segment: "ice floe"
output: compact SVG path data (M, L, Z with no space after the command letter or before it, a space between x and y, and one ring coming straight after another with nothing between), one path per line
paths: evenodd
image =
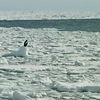
M11 51L11 53L7 53L1 56L6 57L12 56L17 57L27 57L28 55L28 48L26 46L22 46L16 51Z
M54 82L51 87L53 88L51 89L54 89L60 92L95 92L99 93L100 91L100 87L99 83L95 83L85 82L71 83L70 84L68 83L58 82Z
M1 56L0 57L0 64L8 64L8 62L6 58Z

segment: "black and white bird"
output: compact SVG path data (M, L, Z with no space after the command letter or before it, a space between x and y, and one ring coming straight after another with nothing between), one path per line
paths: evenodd
M15 57L24 57L28 56L28 50L27 46L28 44L28 40L25 40L24 45L20 47L17 51L12 51L9 53L5 53L7 54L2 55L2 57L14 56Z

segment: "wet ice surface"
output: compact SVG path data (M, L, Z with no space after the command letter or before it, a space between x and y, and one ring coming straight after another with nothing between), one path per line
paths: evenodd
M0 94L1 100L54 100L83 100L81 99L89 100L100 99L100 77L100 45L99 47L100 41L100 33L98 32L73 31L58 31L57 29L53 28L46 28L40 29L42 28L34 29L28 29L17 27L12 27L10 28L0 28L0 47L1 45L0 51L1 55L11 51L13 50L17 50L20 46L22 46L24 41L28 38L29 43L28 45L29 53L28 57L0 57ZM18 97L20 98L16 98L16 96Z

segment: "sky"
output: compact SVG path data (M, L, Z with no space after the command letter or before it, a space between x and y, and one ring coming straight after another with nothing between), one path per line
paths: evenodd
M100 12L100 0L0 0L0 11L23 11L23 10L27 11L25 10L30 11L68 11L66 12L70 11L74 11L72 12L77 11L92 12Z

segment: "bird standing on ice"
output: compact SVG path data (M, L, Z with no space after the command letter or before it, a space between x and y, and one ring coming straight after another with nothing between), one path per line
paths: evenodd
M28 44L28 40L25 41L23 46L19 48L20 49L16 51L12 51L9 53L2 55L2 57L14 56L17 57L24 57L28 56L28 50L27 46Z

